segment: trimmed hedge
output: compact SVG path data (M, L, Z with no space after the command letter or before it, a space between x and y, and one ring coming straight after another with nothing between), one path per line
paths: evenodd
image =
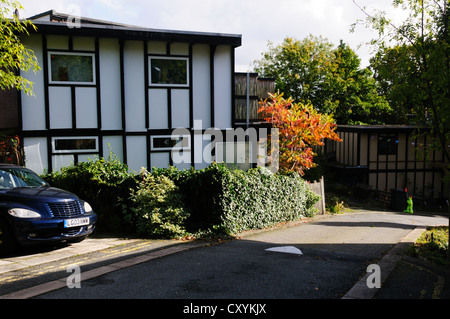
M306 183L298 174L284 175L273 174L261 168L251 169L245 172L240 170L230 170L225 165L213 164L207 168L202 170L179 171L174 168L168 169L155 169L153 174L166 176L172 179L180 188L184 196L186 207L191 211L191 215L187 220L187 229L194 232L200 229L209 229L213 228L227 234L235 234L245 230L265 228L283 222L296 220L306 217L311 217L317 212L313 205L321 198L310 190Z
M154 169L152 173L145 171L138 174L128 173L127 166L111 156L108 160L99 159L70 166L60 171L42 176L52 185L73 192L91 204L99 217L98 226L100 231L151 237L169 238L193 234L197 236L208 235L232 235L246 230L266 228L282 222L297 220L306 217L311 217L317 212L313 205L321 198L310 190L305 181L297 174L283 175L273 174L266 170L259 168L246 171L228 169L225 165L214 164L202 170L179 170L173 167L165 169Z

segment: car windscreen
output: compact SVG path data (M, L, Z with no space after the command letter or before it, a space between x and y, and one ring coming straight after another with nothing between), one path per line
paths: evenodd
M0 189L7 189L21 187L37 187L48 186L48 184L37 175L33 172L27 169L17 168L0 168Z

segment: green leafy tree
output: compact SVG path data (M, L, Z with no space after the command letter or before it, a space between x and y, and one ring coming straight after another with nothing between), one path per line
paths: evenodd
M330 75L327 84L324 88L327 95L328 102L330 109L325 111L329 113L333 113L338 124L380 124L395 123L395 118L392 117L392 110L388 102L380 92L380 88L369 69L360 67L361 61L354 51L346 44L342 42L334 52L335 56L336 69L334 73Z
M374 76L378 82L382 92L385 96L393 110L395 119L397 124L405 124L417 122L424 122L425 118L424 115L426 112L423 93L425 89L425 84L418 73L418 66L414 58L414 48L407 45L398 45L388 48L381 48L371 60L371 67L374 71Z
M0 0L1 7L0 8L0 89L4 90L14 88L21 90L32 96L32 87L33 83L18 74L20 70L27 72L31 70L37 72L40 68L33 51L27 48L21 43L20 35L29 35L28 29L31 28L35 29L35 27L30 21L20 20L15 11L23 8L19 2L14 0Z
M338 124L378 124L385 123L389 116L390 109L388 103L378 92L378 87L369 70L360 68L360 59L346 44L342 43L336 48L324 38L311 36L301 41L286 37L281 45L275 46L269 42L269 50L263 54L263 58L254 62L254 70L263 76L274 77L276 82L276 89L297 101L304 104L312 104L320 113L332 114Z
M450 163L450 150L447 145L450 138L450 43L449 27L450 15L449 10L450 0L393 0L393 6L405 10L408 16L404 21L394 24L384 11L373 14L369 14L365 9L361 8L366 15L366 24L378 32L378 38L370 42L376 46L378 53L372 61L372 66L389 100L395 105L399 112L417 114L417 122L432 130L430 136L436 136L434 144L443 152L446 160Z

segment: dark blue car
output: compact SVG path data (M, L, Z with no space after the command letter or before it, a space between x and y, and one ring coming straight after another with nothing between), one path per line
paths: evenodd
M23 167L6 164L0 164L0 254L13 252L17 247L24 245L47 243L57 241L77 242L83 240L94 230L97 217L88 203L79 199L76 195L60 189L51 187L34 172Z

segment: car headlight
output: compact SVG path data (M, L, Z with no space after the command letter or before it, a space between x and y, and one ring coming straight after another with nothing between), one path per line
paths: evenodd
M8 213L12 216L19 218L40 218L41 216L38 212L31 210L20 208L16 208L8 210Z
M87 213L89 213L93 211L93 210L89 203L85 201L82 201L84 211Z

